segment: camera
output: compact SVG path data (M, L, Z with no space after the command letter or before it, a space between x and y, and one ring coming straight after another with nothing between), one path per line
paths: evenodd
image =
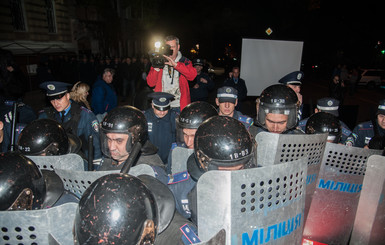
M170 45L166 44L161 45L160 43L156 43L155 46L155 52L149 52L150 58L151 63L154 68L163 68L167 59L164 58L163 55L170 56L173 54L173 50L171 49Z

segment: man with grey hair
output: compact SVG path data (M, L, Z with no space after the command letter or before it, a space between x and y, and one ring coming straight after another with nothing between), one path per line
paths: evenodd
M188 81L192 81L196 78L197 73L196 69L192 66L192 62L181 54L180 50L180 46L179 39L175 36L170 35L165 38L165 44L170 46L173 53L169 56L165 55L162 56L167 60L163 68L157 68L151 67L149 74L147 76L147 83L150 87L154 87L154 92L166 92L171 94L175 96L174 102L173 100L170 107L174 108L180 111L187 105L191 102L189 86Z

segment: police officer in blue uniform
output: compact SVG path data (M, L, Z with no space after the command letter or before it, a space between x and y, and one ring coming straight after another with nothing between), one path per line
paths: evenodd
M232 171L256 167L256 162L254 156L254 142L250 134L242 124L242 123L235 119L227 116L213 116L202 123L198 129L195 136L194 143L195 147L194 152L188 159L187 164L188 173L190 177L188 181L188 185L184 182L174 183L172 190L176 200L178 210L184 217L189 218L197 225L197 215L196 184L201 175L210 170L217 170ZM234 156L237 152L243 152L235 157Z
M193 60L193 65L194 67L197 71L197 75L193 81L189 83L190 91L191 102L200 101L207 101L209 96L209 91L210 91L215 88L215 84L207 73L203 72L204 62L202 59L198 58Z
M168 186L175 196L176 208L183 217L188 218L190 217L191 213L188 207L187 193L195 186L195 181L192 180L187 170L177 173L171 173L172 155L172 151L176 146L194 149L194 142L195 134L200 126L205 120L218 115L218 113L214 106L206 102L200 101L196 101L185 107L181 112L177 120L177 126L183 135L183 143L174 143L171 150L167 168L167 173L169 174L168 181Z
M101 159L102 154L101 153L99 131L99 124L93 112L71 100L68 92L68 88L72 84L54 81L48 81L41 84L40 87L46 91L46 95L52 106L45 108L39 112L38 118L48 118L53 119L61 123L67 132L78 136L82 141L82 150L88 160L88 139L91 134L93 137L93 143L94 159Z
M154 171L157 178L166 185L168 180L165 170L165 166L157 153L158 148L149 141L148 138L147 121L141 110L131 106L120 106L113 109L106 115L101 123L101 130L100 134L101 140L101 145L103 156L99 166L94 167L99 171L121 170L122 168L129 159L131 151L136 143L141 143L141 148L139 154L134 160L133 166L144 164L151 166Z
M349 146L359 147L363 147L368 148L369 143L372 138L377 137L385 136L385 98L379 102L377 111L375 116L372 120L361 123L356 126L350 136L346 140L345 144Z
M147 109L144 113L147 120L149 140L158 148L158 154L162 160L164 164L167 164L168 155L169 155L172 144L176 141L176 119L179 115L178 112L170 107L170 102L174 97L174 95L168 93L162 92L154 92L148 95L148 97L152 98L151 108Z
M301 134L305 133L300 129L296 129L298 122L298 112L300 103L295 92L290 88L284 85L280 84L275 84L270 86L263 90L260 96L256 102L256 108L257 114L256 118L257 130L257 134L260 132L268 132L281 134Z
M283 84L291 88L296 94L300 103L300 107L298 113L298 120L301 120L302 118L303 107L302 94L300 93L302 82L303 76L304 78L304 73L301 71L295 71L288 74L281 78L278 82L281 84Z
M314 110L315 113L322 112L326 112L331 114L338 118L339 114L339 101L333 98L325 97L326 98L322 98L317 101L317 106ZM344 144L348 137L350 136L351 132L350 128L343 122L339 120L341 127L341 132L342 132L339 143L340 143ZM298 128L299 128L304 131L306 131L306 124L309 118L305 118L298 123Z
M240 111L235 110L236 107L238 103L238 92L235 88L227 86L225 86L218 89L217 92L216 104L218 107L218 114L222 116L227 116L232 117L238 120L243 123L245 127L249 130L252 125L254 124L254 120L252 118L242 114Z

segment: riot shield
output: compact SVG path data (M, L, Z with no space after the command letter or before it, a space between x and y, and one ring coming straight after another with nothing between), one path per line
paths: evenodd
M182 172L187 170L187 161L188 157L195 151L193 149L189 149L184 147L180 147L178 146L173 149L171 154L171 173L174 174Z
M305 159L258 168L240 170L236 171L208 171L201 176L197 183L197 201L198 235L203 240L207 240L214 236L221 229L226 229L226 244L262 244L266 243L273 244L297 244L301 243L304 220L303 215L305 200L307 165Z
M383 199L385 195L385 156L372 155L368 159L364 180L355 218L350 244L352 245L377 244L384 244L385 240L385 203Z
M320 167L327 139L328 134L278 134L266 132L261 132L256 137L257 145L257 160L258 166L263 166L296 160L303 157L307 159L308 168L306 182L306 200L305 204L304 221L306 219L314 191L316 187L316 181Z
M70 191L76 195L80 198L83 194L86 189L97 179L105 175L113 173L120 173L120 170L106 171L77 171L65 169L56 169L55 171L63 181L64 187L66 190ZM130 168L129 174L136 176L144 174L149 175L155 177L155 173L151 166L145 164L141 164Z
M304 230L304 238L314 241L330 244L347 244L352 230L355 215L365 173L367 160L370 155L377 154L381 151L375 150L370 150L362 148L352 147L331 143L327 143L316 183L316 189L313 196Z
M79 155L72 153L63 155L55 156L26 156L29 158L42 170L52 170L60 168L60 169L64 169L78 171L84 171L84 161Z
M215 236L208 241L197 243L194 244L198 245L225 245L226 243L226 231L223 229L221 229Z
M1 228L1 232L0 244L58 244L67 245L74 244L72 232L76 210L79 204L73 203L68 203L47 209L19 211L0 211Z

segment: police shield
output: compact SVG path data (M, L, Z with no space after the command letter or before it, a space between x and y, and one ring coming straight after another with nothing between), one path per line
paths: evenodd
M171 173L174 174L182 172L187 170L187 162L188 158L194 151L193 149L189 149L184 147L178 147L180 146L176 147L172 150L171 159Z
M201 176L197 183L197 201L198 235L203 240L207 240L214 236L221 229L226 229L226 244L297 244L301 243L304 220L303 215L305 200L305 188L307 169L306 160L300 160L258 168L240 170L236 171L208 171Z
M266 166L296 160L302 158L306 159L308 167L306 181L306 199L304 216L305 220L307 216L313 194L316 187L316 181L327 140L328 134L300 134L296 135L292 134L278 134L266 132L262 132L257 135L256 140L258 145L257 150L257 162L259 166Z
M0 211L1 228L0 234L1 233L0 243L3 244L73 244L73 237L72 232L75 214L78 204L74 203L67 203L65 204L47 209L19 211Z
M80 198L83 194L86 189L97 179L108 174L115 173L119 173L121 170L105 171L97 171L93 172L87 171L77 171L65 169L56 169L55 171L63 181L64 187L66 190L70 191ZM147 175L151 175L149 176L155 177L155 173L151 166L145 164L141 164L130 168L129 173L134 176L143 175L141 174Z
M355 218L354 225L350 242L351 245L366 244L384 244L385 238L385 203L383 199L385 195L385 156L373 155L368 158L365 176Z
M304 230L304 238L314 241L330 244L347 244L352 229L358 202L362 188L362 185L365 174L368 157L373 154L378 154L380 151L341 145L331 143L327 143L322 160L320 171L318 176L315 190L310 207Z
M29 158L42 170L46 170L65 169L69 170L80 171L84 170L84 161L80 156L76 154L71 153L69 154L53 156L26 156Z

